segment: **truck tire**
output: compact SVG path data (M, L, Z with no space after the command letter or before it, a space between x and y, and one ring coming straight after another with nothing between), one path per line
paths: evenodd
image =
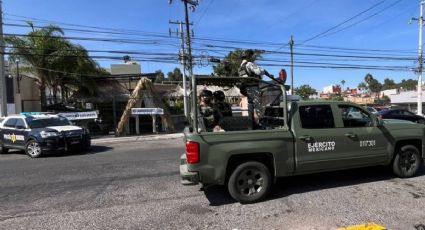
M38 142L34 140L29 140L26 145L25 148L25 152L29 157L33 158L37 158L41 156L42 152L41 148Z
M419 170L421 166L422 162L421 156L420 153L416 147L412 145L405 145L400 148L396 154L392 165L393 171L393 173L397 176L401 178L406 178L414 176Z
M232 173L229 179L228 184L228 190L231 196L236 200L241 203L252 203L260 201L264 199L268 194L271 188L272 184L272 180L269 169L263 164L259 162L253 161L243 163L236 167L236 168Z

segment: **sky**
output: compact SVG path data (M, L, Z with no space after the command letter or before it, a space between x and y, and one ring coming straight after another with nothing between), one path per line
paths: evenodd
M209 56L221 58L236 48L244 49L251 48L265 51L257 63L275 76L283 68L290 72L289 61L290 57L288 43L292 34L294 40L294 87L307 84L320 91L326 86L345 82L345 87L356 87L368 72L381 82L386 78L394 79L397 83L403 79L418 79L412 69L417 67L418 47L418 21L409 22L411 17L419 17L419 0L265 0L199 0L199 4L194 11L189 12L190 20L193 24L193 54L196 60L194 70L194 74L211 74L213 65L207 61ZM5 24L3 28L5 34L25 34L31 30L27 27L22 27L26 21L33 21L37 27L54 24L64 28L65 37L86 39L77 39L72 41L85 47L102 67L109 68L111 64L121 63L120 57L124 56L126 52L141 64L143 73L151 73L161 69L165 74L180 65L176 58L180 48L180 39L175 35L169 36L169 30L174 32L179 28L168 21L184 20L184 7L181 0L173 0L171 4L166 0L130 0L124 1L104 0L3 0L3 20ZM106 51L120 51L111 53Z

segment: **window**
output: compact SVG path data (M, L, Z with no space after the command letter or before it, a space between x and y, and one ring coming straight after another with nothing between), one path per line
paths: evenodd
M316 129L333 128L335 127L334 122L334 120L331 108L329 105L317 105L315 106L300 106L299 110L301 121L302 128L307 129Z
M414 116L415 114L409 111L402 111L402 113L403 115Z
M392 110L394 111L390 111L389 114L394 115L400 115L401 114L399 110Z
M53 118L49 118L35 119L33 120L27 119L27 122L30 128L44 128L50 126L66 126L71 125L71 124L67 118L61 117L54 118L52 117Z
M17 119L11 118L12 119L8 119L4 125L6 127L14 128L15 126L15 122L16 124Z
M26 127L25 123L24 123L23 119L17 119L15 126L16 128L21 127Z
M344 127L348 128L355 127L369 127L373 125L372 120L368 113L367 113L361 109L353 106L347 105L339 105L338 107L341 113L341 114L343 121Z

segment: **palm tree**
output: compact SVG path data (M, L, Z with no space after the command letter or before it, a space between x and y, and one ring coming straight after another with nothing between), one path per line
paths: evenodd
M27 22L32 29L25 37L10 36L5 38L6 43L12 46L10 49L11 54L10 59L20 58L31 66L25 69L25 70L34 74L37 80L40 92L40 98L42 110L45 110L46 104L46 86L51 86L53 93L53 97L56 102L58 88L61 87L63 92L66 84L85 88L93 94L96 88L93 80L87 76L91 74L105 74L93 60L89 57L87 52L83 47L73 44L61 36L65 34L60 27L51 25L38 29L35 28L32 22Z
M33 29L24 37L10 36L5 38L6 44L12 45L10 59L19 58L32 66L27 69L27 71L34 73L38 83L40 92L40 98L42 109L44 110L46 103L46 94L45 96L46 83L49 76L49 71L52 54L58 49L61 44L61 35L64 34L62 29L56 26L51 25L39 29L35 29L33 23L28 22L29 26Z
M344 88L346 81L344 80L341 81L342 89L342 95L344 95L345 90L345 86Z
M101 69L96 62L91 59L85 49L81 46L73 44L71 42L64 40L62 48L56 51L56 57L52 59L51 65L56 71L52 72L48 79L48 84L52 89L53 99L56 103L58 89L61 88L62 98L65 98L64 90L68 87L84 91L91 95L95 94L97 90L93 75L94 76L106 76L107 72Z

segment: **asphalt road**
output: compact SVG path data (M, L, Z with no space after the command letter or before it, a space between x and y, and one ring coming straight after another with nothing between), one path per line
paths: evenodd
M421 224L425 225L425 172L423 169L418 177L407 179L394 178L386 168L379 167L281 179L275 187L269 199L257 204L243 205L234 202L223 187L212 187L205 192L199 191L200 186L182 187L179 180L179 156L183 151L183 144L181 139L168 140L115 143L102 143L102 146L94 146L90 153L77 155L55 155L38 159L30 159L21 152L14 152L0 156L0 229L195 229L335 229L339 227L374 222L392 229L413 229Z

